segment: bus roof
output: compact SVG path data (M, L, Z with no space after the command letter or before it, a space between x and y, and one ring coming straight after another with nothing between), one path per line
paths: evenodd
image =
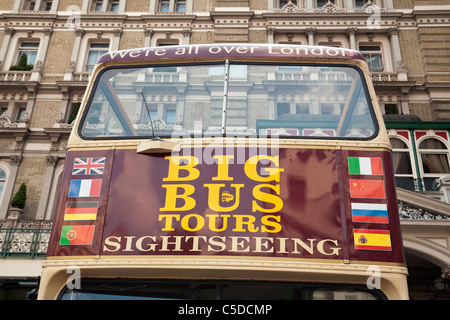
M365 60L361 53L352 49L318 46L287 45L282 44L199 44L197 45L178 45L158 47L138 48L109 52L101 56L98 61L98 64L111 62L142 61L160 59L195 58L242 58L246 57L269 58L311 58L334 59L353 60L351 59Z

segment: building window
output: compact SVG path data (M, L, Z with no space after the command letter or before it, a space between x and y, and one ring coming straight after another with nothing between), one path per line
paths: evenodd
M160 6L159 11L162 12L169 12L170 8L170 1L168 0L161 0L160 2Z
M299 1L294 0L288 1L290 0L280 0L278 4L278 8L281 9L285 6L290 2L294 5L298 7L298 6L297 2Z
M360 9L370 1L371 0L355 0L355 7Z
M286 114L290 114L290 103L284 102L278 102L277 105L277 118L279 118L284 115Z
M398 138L390 138L390 142L392 146L392 155L393 165L395 177L395 182L396 186L404 189L414 191L416 188L413 173L410 150L405 142Z
M360 45L359 47L359 51L360 51L367 61L369 68L370 72L382 72L385 70L384 69L382 61L381 46L377 45Z
M91 4L91 11L100 12L105 11L114 12L118 12L119 10L120 0L93 0Z
M160 0L159 3L159 12L186 12L186 0Z
M34 0L26 0L28 1L24 1L23 6L23 10L28 11L26 10L30 10L32 11L36 9L36 1Z
M91 43L89 49L89 51L85 69L86 72L92 72L96 63L101 55L108 52L109 48L109 44L105 43Z
M103 0L97 0L93 2L93 11L99 12L102 11L103 7Z
M393 153L394 173L397 175L412 175L412 169L409 149L405 142L397 138L391 138L390 141L393 149Z
M38 51L39 47L39 42L20 42L19 45L18 52L17 50L16 64L10 66L10 70L17 71L28 71L32 70L36 61Z
M316 7L320 9L324 8L322 7L324 6L330 1L334 6L335 4L335 0L317 0L317 5Z
M6 173L1 167L0 170L0 200L1 198L5 184L6 184Z
M166 107L165 110L164 121L166 125L175 125L176 119L176 108L171 106L170 107Z
M21 42L19 46L17 60L17 64L18 66L22 55L25 55L27 58L26 65L29 65L34 66L36 59L39 47L39 43L37 42Z
M448 149L446 145L442 142L433 138L429 138L422 141L419 145L419 149L420 161L422 168L424 184L425 184L425 190L436 190L435 180L440 177L450 174L450 166L449 162Z
M386 114L399 114L398 109L398 108L397 104L386 104L384 105L385 113Z
M306 103L298 103L296 106L296 113L299 114L310 114L310 105Z
M53 1L44 1L44 4L43 9L46 11L50 11L52 7Z
M25 117L26 113L26 108L24 107L19 107L17 110L16 118L16 122L19 122Z
M68 118L67 123L70 124L76 119L81 103L79 102L75 103L72 103L71 106L71 110Z
M430 138L421 142L419 146L419 151L421 155L423 170L424 174L450 173L450 168L448 154L448 150L444 143L436 139Z
M186 12L186 0L178 0L177 2L176 0L176 4L175 8L176 12Z
M118 12L119 10L119 8L120 0L111 0L111 4L110 9L111 12Z

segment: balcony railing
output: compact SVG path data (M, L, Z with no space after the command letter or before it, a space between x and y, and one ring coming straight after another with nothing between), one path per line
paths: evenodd
M30 81L32 73L31 71L3 71L5 72L0 72L0 81Z
M89 72L76 72L78 73L73 73L73 81L78 81L82 82L84 81L88 82L90 79L91 73Z
M47 252L51 229L52 222L40 222L36 221L28 222L25 221L21 222L12 220L0 222L0 258L15 257L35 258L40 256L43 257Z
M397 73L381 72L373 72L371 73L372 81L398 81L398 75Z

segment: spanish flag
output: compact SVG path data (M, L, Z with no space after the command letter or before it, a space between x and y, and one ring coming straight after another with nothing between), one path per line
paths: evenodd
M381 230L359 229L354 229L354 241L355 249L360 250L390 251L392 251L391 239L389 230Z

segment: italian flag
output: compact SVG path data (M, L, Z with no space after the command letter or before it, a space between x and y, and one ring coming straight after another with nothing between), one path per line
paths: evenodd
M62 228L60 240L60 245L92 245L94 233L95 226L91 225L74 225L72 226L63 226Z
M362 175L383 175L383 171L382 160L381 158L363 157L348 157L349 174Z

